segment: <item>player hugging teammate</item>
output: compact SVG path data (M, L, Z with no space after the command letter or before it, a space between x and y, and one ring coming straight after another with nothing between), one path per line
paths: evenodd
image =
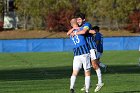
M73 19L72 18L71 23L72 29L69 30L67 34L68 35L70 35L71 39L73 42L74 46L73 50L74 54L73 67L73 72L70 81L70 91L71 93L75 93L74 90L74 88L76 77L79 71L82 66L82 64L85 72L85 86L80 90L85 90L85 93L89 93L90 81L90 67L92 66L89 66L91 62L91 64L96 72L98 78L98 82L96 87L94 91L94 92L98 92L102 87L105 84L103 83L102 82L102 77L100 68L98 64L99 62L99 57L97 55L97 46L95 40L94 36L92 35L96 33L95 29L91 30L92 28L91 24L85 21L85 15L82 13L78 13L75 15L75 19ZM73 21L72 20L76 20L75 21L76 26L73 25ZM89 56L90 53L90 58Z

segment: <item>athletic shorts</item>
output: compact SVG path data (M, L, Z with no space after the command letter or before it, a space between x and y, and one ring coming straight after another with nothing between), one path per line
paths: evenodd
M92 49L91 48L90 53L91 60L93 60L97 59L97 50L96 49Z
M79 71L82 67L83 64L84 71L89 71L91 67L90 60L90 55L88 54L82 54L84 55L74 56L73 65L73 70L75 70Z
M97 52L97 57L98 59L101 58L102 54L103 53Z

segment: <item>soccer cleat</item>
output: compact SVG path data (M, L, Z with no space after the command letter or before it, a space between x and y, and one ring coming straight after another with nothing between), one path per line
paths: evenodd
M102 84L97 84L96 88L95 88L94 92L98 92L104 85L104 83L100 83Z
M81 91L85 91L85 85L82 89L81 87Z
M86 89L84 84L83 88L81 88L81 91L85 91ZM92 87L90 84L90 89Z
M74 90L75 89L70 89L70 93L75 93Z

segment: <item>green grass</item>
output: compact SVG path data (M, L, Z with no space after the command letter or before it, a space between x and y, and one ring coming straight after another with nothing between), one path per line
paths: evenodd
M47 53L1 53L0 56L0 93L69 93L69 82L72 70L72 66L73 54L70 52L51 52ZM105 51L102 57L101 61L106 64L108 65L108 70L105 74L103 71L103 80L105 84L105 85L99 93L140 93L140 68L138 65L138 58L140 57L140 53L137 51ZM80 89L83 85L84 83L84 79L83 70L81 70L80 73L77 78L76 85L76 93L85 93L80 91ZM92 87L90 90L90 93L94 93L94 89L97 82L97 78L95 73L92 69L92 75L91 79Z

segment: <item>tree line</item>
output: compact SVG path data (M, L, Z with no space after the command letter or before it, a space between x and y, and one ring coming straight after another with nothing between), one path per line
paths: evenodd
M121 29L127 27L131 28L135 27L132 25L136 25L136 28L140 23L140 0L15 0L15 6L17 7L16 12L19 18L23 25L23 28L26 29L30 28L31 29L43 29L59 31L67 31L67 30L69 27L69 20L73 17L74 13L78 12L82 12L86 14L87 20L93 24L91 25L98 25L104 28L113 29ZM136 22L133 23L133 14L135 18L136 17L137 17ZM137 13L137 16L134 15L136 15ZM132 24L131 26L129 25Z

